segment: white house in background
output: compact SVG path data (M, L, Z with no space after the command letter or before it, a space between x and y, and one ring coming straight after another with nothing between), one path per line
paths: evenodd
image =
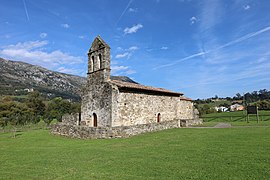
M24 91L29 92L33 92L35 90L32 88L28 89L30 88L25 88Z
M215 107L215 109L216 111L225 112L229 110L227 107L221 106L219 107Z
M239 111L244 110L244 106L239 104L235 104L230 106L230 111Z

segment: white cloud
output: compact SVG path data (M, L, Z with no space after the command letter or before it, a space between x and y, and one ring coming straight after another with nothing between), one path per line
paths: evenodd
M127 75L135 74L137 72L134 70L130 69L125 72Z
M68 24L61 24L62 27L68 29L66 28L70 28L70 25Z
M114 57L118 59L119 58L126 58L124 57L130 58L132 56L133 52L139 49L137 46L132 46L126 49L120 48L122 47L117 47L118 52L119 51L121 51L124 53L120 54L118 54Z
M81 35L79 36L77 37L81 39L82 39L86 38L85 37Z
M12 49L13 50L19 50L23 49L27 51L30 51L28 50L39 48L44 46L48 44L48 41L28 41L26 42L20 43L22 42L20 42L15 45L9 45L5 47L4 46L4 50Z
M166 46L164 46L160 48L162 49L160 50L165 50L170 49Z
M197 57L201 57L201 56L214 54L214 56L221 56L221 55L219 51L229 47L247 40L257 36L263 33L270 31L270 26L268 26L259 30L245 35L241 37L224 44L219 46L212 49L206 50L208 51L202 50L201 52L193 54L188 56L174 61L170 63L157 66L153 68L153 70L157 70L158 69L172 66L187 60L192 59ZM227 62L228 60L229 59L234 59L231 57L226 57L228 58L224 58ZM212 62L210 63L215 63L213 62L217 60L213 58L210 58ZM241 55L240 57L242 57L245 55ZM216 58L219 60L220 62L220 58ZM230 55L233 53L229 54L228 53L226 54ZM243 54L247 54L246 52ZM239 56L235 56L235 57L239 57Z
M130 51L134 51L140 49L136 46L131 46L131 47L127 49Z
M128 75L136 73L137 72L131 69L129 68L131 67L125 66L111 66L111 73L114 75L119 75L117 76L122 75Z
M128 11L131 12L137 12L137 9L131 8L129 8Z
M250 9L250 5L245 5L243 6L244 10L249 10Z
M191 25L197 22L197 18L194 16L190 18L190 23Z
M6 46L0 49L0 55L1 57L9 59L22 61L52 69L58 68L61 65L70 65L79 64L83 62L82 58L80 57L73 56L59 50L57 50L50 52L46 52L45 50L45 46L49 44L48 41L28 41L26 42L20 42L14 45L12 45Z
M46 38L47 37L47 33L40 33L40 37L42 38Z
M118 52L119 51L123 50L123 48L121 47L117 47Z
M111 66L111 73L115 75L119 73L121 71L126 70L130 67L126 66Z
M144 27L143 26L142 24L138 24L136 25L135 25L129 28L127 26L124 30L125 35L126 34L130 34L135 33L140 29Z
M130 55L130 53L126 52L122 54L117 54L115 58L120 58L129 57Z

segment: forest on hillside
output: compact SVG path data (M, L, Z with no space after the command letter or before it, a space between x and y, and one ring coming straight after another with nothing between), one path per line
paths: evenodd
M199 111L201 115L206 114L214 113L217 112L216 108L214 107L225 107L229 109L231 105L235 104L239 104L244 106L245 107L249 106L250 105L255 105L257 106L259 110L270 110L270 91L266 89L262 89L262 90L250 92L245 93L242 95L239 93L232 97L218 97L217 95L213 97L205 99L198 99L194 101L196 107Z

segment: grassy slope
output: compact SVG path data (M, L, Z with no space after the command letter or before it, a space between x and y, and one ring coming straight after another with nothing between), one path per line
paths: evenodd
M70 139L51 135L45 130L36 130L24 132L20 132L17 138L13 139L11 133L0 133L0 179L91 179L183 179L195 178L202 179L270 179L270 127L252 127L254 128L208 129L175 129L159 132L146 134L126 139L96 140L84 140Z

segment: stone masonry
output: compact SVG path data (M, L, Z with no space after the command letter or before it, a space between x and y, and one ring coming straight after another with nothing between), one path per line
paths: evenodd
M202 122L198 117L198 113L194 107L191 99L184 97L182 93L174 92L164 89L141 85L133 81L126 81L116 78L110 79L110 47L98 36L93 42L88 54L88 80L82 91L81 119L77 116L65 116L62 123L56 124L52 130L52 134L58 134L72 137L83 138L101 138L126 137L142 133L147 132L171 128L177 128L194 124L198 124Z

